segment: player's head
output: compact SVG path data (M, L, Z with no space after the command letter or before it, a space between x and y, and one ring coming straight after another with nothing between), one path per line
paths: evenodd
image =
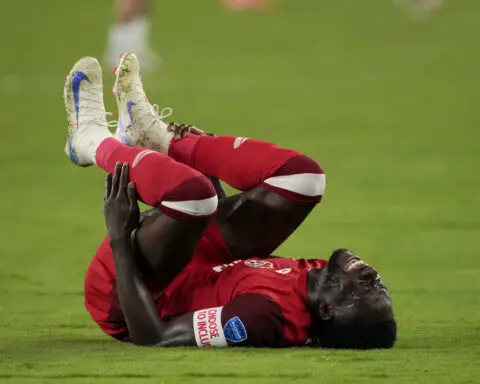
M313 321L312 338L314 345L329 348L370 349L375 348L391 348L396 340L396 323L394 318L390 294L375 269L367 265L356 255L345 249L340 249L333 252L327 266L322 269L315 269L310 272L308 282L308 295L311 307Z

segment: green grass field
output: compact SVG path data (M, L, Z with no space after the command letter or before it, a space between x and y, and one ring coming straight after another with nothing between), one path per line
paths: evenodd
M415 22L387 0L284 0L268 13L228 13L213 0L161 0L153 12L154 47L161 53L166 63L156 75L145 78L151 100L174 108L174 118L222 134L253 136L302 150L319 161L327 171L327 193L321 205L279 253L311 258L328 256L332 249L345 245L376 266L391 289L399 325L399 340L394 350L362 352L318 350L240 350L152 349L120 344L104 336L83 308L83 278L88 263L105 232L102 212L103 174L99 169L79 169L69 163L63 152L66 123L62 98L63 79L75 60L84 55L102 56L107 27L112 18L113 1L4 0L0 6L1 59L0 64L0 167L1 173L0 290L0 383L277 383L478 383L480 379L480 185L479 82L480 54L478 49L480 2L476 0L446 0L445 7L426 22ZM113 80L109 68L105 68L106 92ZM109 108L115 103L107 92Z

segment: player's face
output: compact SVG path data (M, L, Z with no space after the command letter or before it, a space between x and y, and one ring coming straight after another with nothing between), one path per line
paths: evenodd
M321 302L331 309L335 308L337 312L343 308L358 308L360 312L362 307L368 307L372 305L391 305L390 294L375 269L368 265L357 255L345 249L341 249L332 253L328 265L322 272L317 285L318 294L321 298ZM370 304L366 306L355 305L361 302ZM328 317L328 313L324 316Z
M326 267L322 269L312 269L309 273L309 278L307 282L307 292L312 314L312 344L323 347L364 349L377 348L389 348L393 346L396 336L396 325L393 314L392 304L389 292L382 282L376 270L368 265L357 255L344 249L333 252Z

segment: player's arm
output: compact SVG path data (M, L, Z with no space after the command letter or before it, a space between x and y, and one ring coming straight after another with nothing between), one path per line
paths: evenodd
M283 334L284 319L280 306L276 303L260 294L245 294L238 297L230 303L222 307L208 308L191 313L187 313L167 320L160 319L155 306L154 301L142 277L140 270L135 261L133 247L127 235L120 237L112 237L111 242L114 258L116 274L118 295L127 325L130 338L134 344L162 347L182 346L215 347L239 346L262 347L280 347L285 345Z
M118 294L127 325L130 338L134 344L162 347L189 346L208 347L246 346L255 347L280 347L285 345L283 334L283 315L279 305L260 294L246 294L238 297L230 303L222 307L208 308L178 316L165 321L159 317L152 297L144 282L140 271L135 261L133 248L127 236L116 240L111 240L116 273Z
M108 173L107 178L104 205L104 211L110 244L112 248L116 275L116 280L119 299L125 318L130 337L135 344L142 345L154 345L164 343L168 341L172 344L183 345L191 345L191 341L195 342L193 335L192 321L193 315L181 317L169 322L163 321L158 316L153 299L145 283L141 272L134 257L134 249L131 239L132 232L138 227L140 216L135 187L128 179L128 172L121 172L116 171L113 176Z
M159 318L153 299L145 283L139 267L136 262L134 249L131 239L132 232L138 227L140 216L135 186L129 181L128 172L119 172L118 166L113 176L107 175L104 211L110 244L112 248L115 268L118 295L131 340L139 345L174 346L226 346L230 343L253 346L275 346L282 341L282 311L277 304L261 295L253 294L240 296L231 303L224 307L211 308L179 316L166 321Z
M118 295L128 328L130 338L136 345L149 345L182 346L195 345L193 330L193 314L187 314L166 322L159 318L152 296L145 283L141 273L135 261L133 248L129 238L111 241L114 258Z
M134 344L162 347L182 346L215 347L240 346L263 347L279 347L284 345L283 336L283 316L279 305L259 294L247 294L239 297L229 304L223 307L208 308L165 320L160 319L152 297L143 280L139 269L135 262L133 248L127 238L119 241L112 241L118 293L123 312L125 317L130 338Z
M279 305L263 296L258 294L248 294L240 296L230 303L223 307L208 308L165 320L160 319L152 297L142 278L141 272L136 264L132 245L126 238L118 241L112 241L112 245L116 274L118 295L126 321L130 338L134 344L162 347L182 346L215 347L240 346L263 347L279 347L284 345L283 336L283 316Z

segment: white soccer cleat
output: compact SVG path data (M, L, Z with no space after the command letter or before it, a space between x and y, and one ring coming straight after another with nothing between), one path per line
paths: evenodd
M127 145L132 146L139 146L160 152L167 155L171 140L174 136L173 132L169 131L168 126L162 119L170 114L161 113L159 116L156 110L149 102L143 89L140 73L140 67L139 62L135 54L131 53L122 54L118 67L114 71L116 78L112 91L116 98L119 117L117 128L115 135L118 140Z
M67 143L65 149L66 153L72 162L80 166L89 166L95 164L95 153L98 146L103 139L112 136L107 126L106 116L103 98L102 79L102 71L99 62L94 57L84 57L75 63L67 77L64 88L64 99L68 123L68 128Z

